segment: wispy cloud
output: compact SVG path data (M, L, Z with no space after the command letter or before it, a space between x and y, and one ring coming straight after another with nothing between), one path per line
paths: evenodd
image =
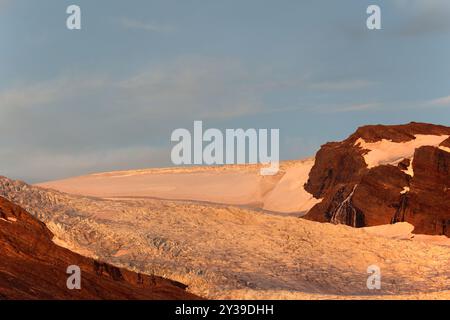
M234 121L239 117L257 116L281 113L297 112L302 110L325 113L350 112L360 112L378 107L376 103L345 105L326 105L310 108L303 106L285 107L267 102L266 96L283 96L287 93L298 95L313 90L331 91L350 90L372 85L370 81L358 80L327 82L314 81L312 77L275 77L269 72L259 72L249 69L233 59L197 57L185 57L145 67L134 74L118 77L90 74L68 74L49 80L21 85L0 91L0 135L10 137L0 141L0 158L21 159L13 162L2 161L2 170L8 170L4 174L38 180L80 174L90 171L117 168L160 165L163 154L161 150L157 159L151 157L151 146L166 146L165 142L161 142L173 129L191 124L195 120L201 119L213 122ZM8 154L1 157L7 149Z
M259 84L261 89L293 89L310 90L327 92L340 91L348 91L369 88L378 85L378 82L366 79L339 78L331 80L322 80L316 78L310 74L306 75L297 75L293 78L270 80L270 74L267 80Z
M119 20L120 25L124 28L134 30L139 30L148 32L163 33L167 33L175 31L175 27L152 22L147 22L134 19L127 18L123 18Z
M257 113L264 108L261 101L261 92L256 84L261 80L237 62L225 59L197 58L182 58L170 63L148 68L133 76L119 82L119 89L126 95L126 99L134 105L144 109L152 109L155 114L163 114L169 117L185 117L194 114L198 117L205 119L216 118L228 118Z
M450 106L450 96L445 96L447 97L443 97L432 100L427 103L428 105L435 106Z
M393 3L401 10L405 17L394 31L394 34L407 37L434 34L446 33L450 31L450 1L446 0L429 0L425 1L421 0L397 0Z
M346 106L337 107L333 109L331 109L335 112L344 112L361 111L372 110L377 108L381 106L381 104L379 103L367 103L363 104L357 104Z
M19 179L23 179L30 183L56 179L90 173L114 170L120 170L139 169L151 167L167 165L169 160L170 150L168 147L153 147L142 145L137 146L95 149L75 153L67 150L56 150L52 152L42 148L29 148L8 150L0 149L0 156L3 160L0 170L0 175L6 175L12 178ZM17 157L18 152L27 156Z
M381 107L382 105L381 103L373 102L371 103L354 104L346 105L348 104L334 105L324 105L315 107L311 110L313 110L320 113L332 113L355 112L360 112L364 111L373 110Z
M355 90L364 88L371 87L377 84L376 82L362 79L344 79L341 80L317 82L309 84L309 88L318 90L333 91L338 91Z
M189 125L195 120L228 120L245 115L257 114L265 108L261 94L253 84L259 80L239 64L232 61L205 59L182 59L144 68L135 74L119 78L89 74L75 76L71 74L40 82L22 85L0 91L0 135L9 138L0 140L1 174L35 181L100 170L130 167L149 167L169 162L170 151L165 150L172 130L179 127ZM158 157L152 157L154 147L159 148Z
M26 84L20 85L7 90L0 91L0 104L2 107L2 113L12 110L28 109L70 99L74 96L78 95L82 90L84 95L87 92L106 85L106 78L92 75L88 77L80 76L64 76L49 80L36 83Z

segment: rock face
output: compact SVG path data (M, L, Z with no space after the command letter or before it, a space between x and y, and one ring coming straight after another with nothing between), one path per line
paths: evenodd
M311 209L305 217L311 220L349 225L355 227L365 227L400 222L408 222L415 226L415 233L450 236L450 127L419 123L412 123L404 125L388 126L379 125L362 127L344 141L328 143L322 146L316 156L316 161L310 173L308 181L305 185L305 190L323 200Z
M0 300L7 299L166 299L196 299L197 297L185 291L185 285L158 277L149 276L136 273L83 257L68 250L55 245L52 241L53 235L46 226L20 207L0 197ZM68 290L66 283L67 279L70 275L65 273L69 265L78 265L81 270L81 290Z

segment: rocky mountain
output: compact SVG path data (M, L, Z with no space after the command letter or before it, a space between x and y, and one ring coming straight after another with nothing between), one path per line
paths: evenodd
M256 167L239 166L153 169L103 173L36 185L0 177L0 196L25 209L35 218L0 197L0 255L7 258L0 260L0 298L171 298L186 298L183 285L157 277L169 278L188 285L191 293L211 299L433 299L449 299L448 283L450 244L448 236L450 127L413 123L399 126L368 126L360 128L345 141L325 144L314 159L282 163L280 173L270 179L258 178ZM82 285L84 292L66 290L66 269L69 264L79 265L86 277ZM367 287L368 267L376 265L382 270L382 289L374 291ZM296 212L307 212L306 219L299 219ZM148 278L123 269L156 276Z
M327 143L317 153L315 163L310 172L305 190L323 200L312 208L304 218L322 222L329 222L357 227L373 226L401 222L408 222L415 226L415 233L450 236L450 127L414 122L404 125L374 125L361 127L344 141Z
M9 299L196 299L197 297L185 291L186 287L183 284L158 277L139 274L88 258L83 257L57 245L52 241L54 235L46 226L23 209L0 196L0 300ZM81 290L68 290L66 283L70 274L66 274L67 268L72 265L80 266L81 272Z

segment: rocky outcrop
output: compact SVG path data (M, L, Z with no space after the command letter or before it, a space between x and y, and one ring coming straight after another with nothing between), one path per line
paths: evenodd
M412 122L408 124L398 125L369 125L358 128L355 133L346 140L354 142L360 138L363 139L367 142L375 142L383 139L390 140L394 142L404 142L415 139L415 135L450 135L450 127L439 125L424 123Z
M449 138L445 140L439 145L442 147L446 148L450 148L450 138Z
M410 191L404 195L407 199L407 204L404 209L401 221L405 221L415 225L417 233L443 235L450 236L450 153L438 148L425 146L420 148L416 149L413 162L414 176L411 180L410 187Z
M197 297L187 292L183 284L158 277L139 274L104 263L78 255L53 243L53 234L46 226L20 207L1 197L0 199L0 300L9 299L168 299L196 299ZM67 268L72 265L80 266L81 272L81 290L69 290L66 284L68 277Z
M316 160L304 189L323 200L311 209L305 217L311 220L349 225L355 227L365 227L400 222L408 222L415 226L415 233L450 236L450 154L446 148L450 143L450 127L418 123L411 123L406 125L390 126L379 125L362 127L344 141L324 144L316 155ZM404 158L391 157L390 153L396 152L396 148L403 149L400 155L410 154ZM425 145L410 143L419 137L423 140ZM369 161L377 165L368 166ZM432 141L429 147L425 141ZM383 161L383 156L390 161ZM366 149L367 145L374 149ZM374 156L378 161L374 161Z

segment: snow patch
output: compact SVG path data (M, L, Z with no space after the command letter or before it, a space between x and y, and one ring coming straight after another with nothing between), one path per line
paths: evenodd
M355 146L358 146L363 149L370 150L363 156L369 169L381 165L398 163L398 162L405 158L412 158L414 154L415 149L424 146L438 146L445 140L449 138L449 135L415 135L415 139L408 141L399 143L384 139L373 143L364 141L366 140L360 138L355 142Z
M409 192L410 191L410 187L407 186L406 185L400 193L401 194L405 194Z
M274 188L263 200L264 204L263 209L273 211L286 213L297 212L303 212L306 214L313 206L322 201L322 199L318 199L304 189L304 185L307 181L311 170L314 164L314 159L310 159L299 163L298 165L288 168L280 181L276 184Z
M412 177L414 176L413 163L413 158L411 158L410 161L410 163L407 169L405 170L401 170L405 173Z
M71 246L70 246L65 242L59 238L55 236L52 238L52 242L56 245L63 248L68 249L70 250L71 248Z
M1 220L8 222L8 223L17 222L17 219L13 217L7 217L7 219L1 218L0 219Z
M411 240L414 236L412 233L415 227L409 223L405 222L400 222L395 224L383 225L375 226L362 228L363 231L372 235L387 238L401 240Z
M438 148L442 150L450 153L450 148L443 146L441 146Z

